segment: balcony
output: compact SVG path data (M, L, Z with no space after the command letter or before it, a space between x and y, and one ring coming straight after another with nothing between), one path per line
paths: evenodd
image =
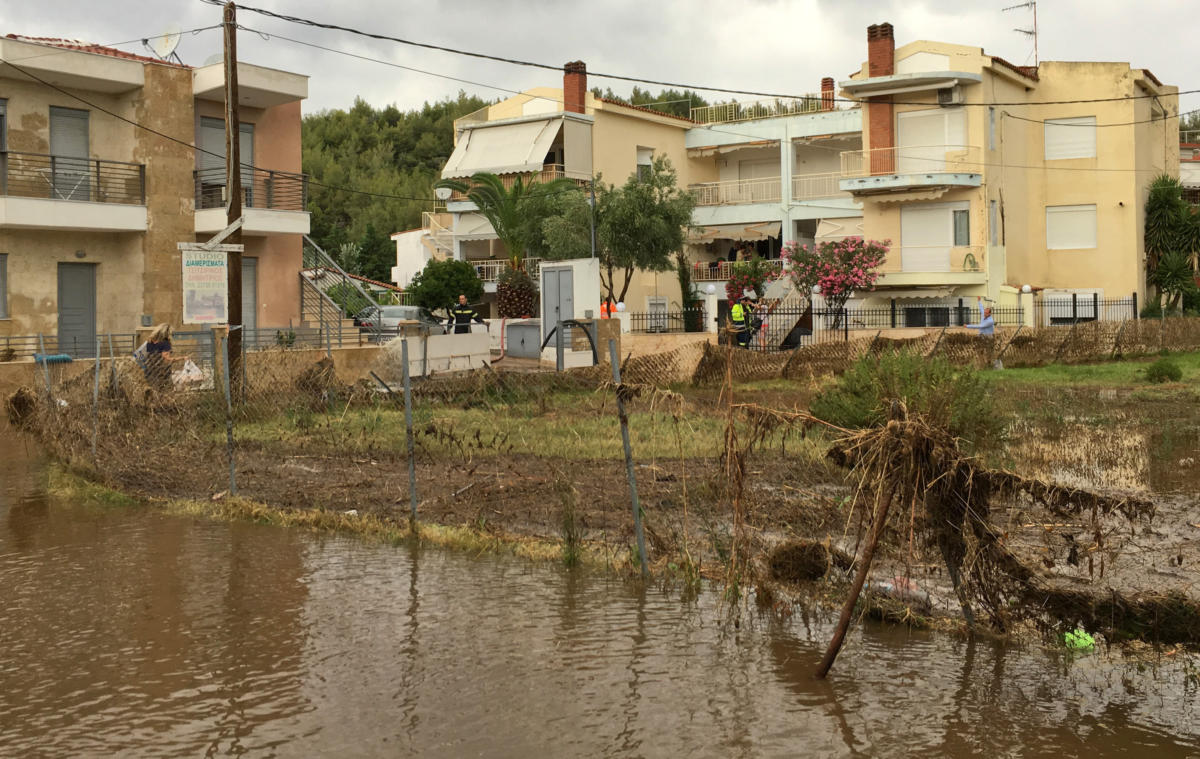
M740 204L772 202L777 203L781 201L781 178L770 178L693 184L688 186L689 191L696 197L696 205L703 206L736 205Z
M548 164L539 172L517 173L508 173L498 175L505 189L511 189L518 179L522 177L524 182L546 183L563 178L571 178L581 187L586 187L590 181L590 176L581 176L574 172L569 175L562 164ZM457 211L474 210L474 204L467 198L466 194L455 191L451 195L447 203L457 203L470 204L471 208L467 209L459 207L451 210Z
M145 167L141 164L86 158L72 158L34 153L0 151L0 227L87 231L138 232L147 230L145 190Z
M981 284L986 282L987 263L984 246L902 246L893 250L879 270L881 274L879 285Z
M832 198L849 198L850 194L840 188L841 174L836 172L831 173L798 175L792 175L792 200L797 202Z
M734 102L690 108L690 119L703 124L720 123L728 123L818 112L824 110L834 110L834 104L831 97L824 105L821 94L814 93L798 98L782 98L741 103Z
M309 215L306 209L308 179L306 175L275 171L243 168L241 177L243 198L243 233L252 236L275 234L309 234ZM226 227L226 172L222 167L194 170L195 214L195 230L197 234L215 234Z
M932 145L879 148L867 150L841 152L841 179L839 185L842 190L856 194L871 194L915 190L926 190L940 194L953 187L979 187L982 180L982 150L976 146L954 145Z
M486 292L495 292L495 288L503 272L510 267L508 259L484 259L482 260L467 260L468 263L474 266L477 274L484 283ZM522 268L535 282L540 278L540 265L542 258L525 258L522 262Z
M714 282L728 280L734 270L742 262L733 262L725 260L715 260L711 261L698 261L693 263L692 277L695 282ZM768 270L774 272L783 272L783 260L776 259L763 262Z

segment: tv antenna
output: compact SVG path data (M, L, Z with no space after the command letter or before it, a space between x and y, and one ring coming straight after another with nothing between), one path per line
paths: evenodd
M1027 37L1032 38L1034 47L1034 63L1035 69L1039 64L1038 41L1037 4L1036 0L1029 0L1026 2L1003 8L1002 12L1026 8L1030 9L1032 13L1032 27L1027 29L1023 28L1014 28L1015 31Z
M182 29L177 23L171 23L163 33L154 37L142 40L144 46L148 48L160 59L164 61L172 61L182 64L181 60L175 52L182 35Z

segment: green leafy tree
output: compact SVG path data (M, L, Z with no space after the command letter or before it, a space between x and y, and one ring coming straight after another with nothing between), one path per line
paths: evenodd
M677 279L680 286L681 296L681 307L683 312L684 328L686 332L698 332L703 330L703 315L701 308L704 300L696 294L692 277L692 265L683 251L677 251L675 255L675 263Z
M1178 307L1183 298L1195 287L1196 255L1200 250L1200 213L1182 199L1182 186L1178 179L1163 173L1151 181L1148 191L1144 235L1146 257L1147 279L1156 289L1154 303L1160 303L1164 294L1168 299L1168 311Z
M497 306L501 317L520 317L534 313L537 291L528 275L524 274L522 266L528 246L542 234L543 213L548 206L544 201L553 194L577 191L577 187L571 179L559 178L545 183L519 174L508 188L499 176L484 171L472 176L470 182L452 179L442 180L436 186L449 188L465 195L491 224L495 233L507 250L509 269L519 273L503 275L497 285Z
M483 295L483 285L472 265L465 261L449 259L445 260L430 260L421 271L414 276L407 290L415 304L431 312L444 308L448 318L450 309L457 301L458 295L465 294L469 302L478 300Z
M591 253L591 208L584 189L542 195L526 201L526 212L540 223L531 226L526 249L527 256L550 260L561 260L590 257Z
M613 301L619 302L624 299L635 271L639 269L662 272L674 269L673 254L682 250L695 201L694 196L676 186L676 173L667 157L657 156L650 170L640 178L635 171L621 188L598 187L597 230L600 245L601 283Z
M691 108L707 106L711 103L692 90L665 89L656 94L635 86L629 97L623 97L616 94L610 88L602 92L599 87L591 90L597 98L603 98L625 104L643 107L664 113L684 117L690 117Z

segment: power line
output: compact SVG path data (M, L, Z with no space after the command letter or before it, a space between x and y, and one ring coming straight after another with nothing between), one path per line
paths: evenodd
M238 5L239 9L291 23L317 28L344 32L373 39L514 65L561 72L561 66L542 63L472 51L360 30L355 28L308 19L244 5ZM688 90L697 90L727 94L742 94L768 98L801 99L812 97L811 92L802 95L671 82L611 73L589 71L588 76ZM1120 97L1046 101L963 103L969 106L1010 106L1061 105L1125 101L1161 97L1160 95L1147 94ZM928 103L891 100L893 105L928 105ZM1177 96L1200 93L1200 88L1172 93ZM834 97L835 102L862 103L860 100ZM222 0L200 0L206 4L223 6Z
M86 48L93 47L104 47L115 48L120 45L131 44L171 36L167 32L133 39L109 43L98 44L77 40L60 40L64 42L79 43L80 47L71 48L56 46L51 43L33 38L20 35L11 38L15 41L42 46L55 47L50 51L19 58L11 59L12 62L22 62L52 56L84 52L82 53L94 52ZM213 25L180 31L178 35L189 34L195 35L201 32L221 28L220 24Z

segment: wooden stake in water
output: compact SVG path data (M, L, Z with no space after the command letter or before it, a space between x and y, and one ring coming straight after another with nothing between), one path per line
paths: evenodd
M101 339L97 335L96 344L94 370L93 405L93 427L92 446L93 464L97 466L98 411L98 407L100 380L101 369L100 371Z
M229 464L229 471L230 495L236 495L236 481L234 451L232 404L231 389L230 385L229 346L226 337L222 336L221 340L223 385L227 412L226 420L227 442L227 453Z
M617 387L616 398L632 505L639 564L643 579L648 579L648 569L644 535L639 504L635 471L633 462L627 416L620 390L621 381L618 354L615 340L609 339L610 361L612 369L613 382Z
M417 493L416 488L414 439L413 426L408 344L406 336L401 341L403 393L405 408L405 415L408 461L409 484L411 508L411 519L414 524L417 517Z

